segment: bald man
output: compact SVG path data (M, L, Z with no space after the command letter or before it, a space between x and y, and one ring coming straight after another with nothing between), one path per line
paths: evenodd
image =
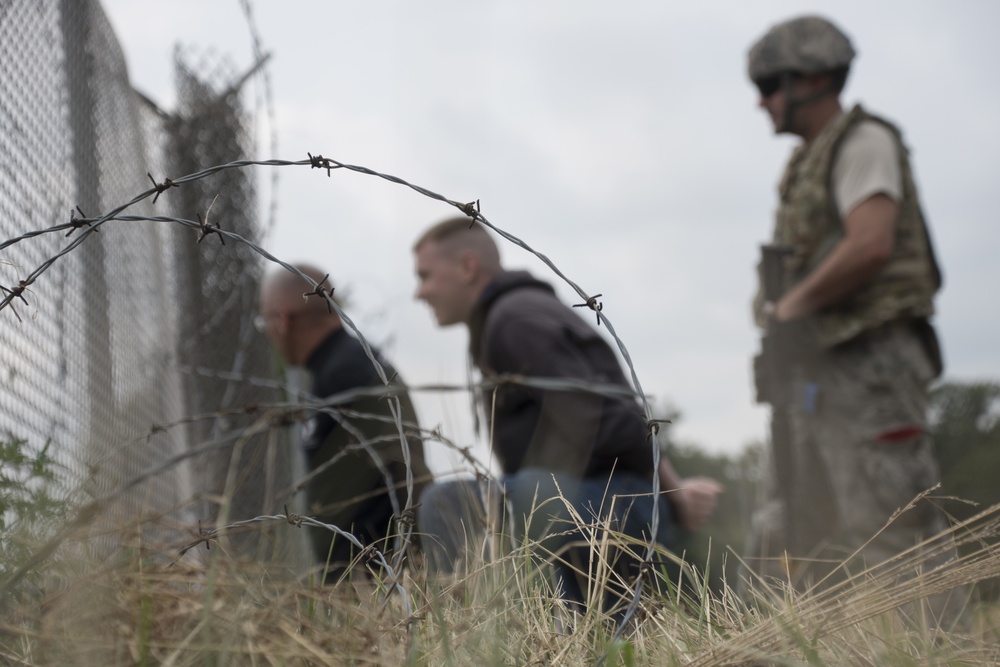
M568 532L570 514L563 499L588 523L599 517L632 538L650 540L653 474L658 474L664 495L659 498L660 520L655 539L665 547L673 546L676 526L696 530L712 512L721 487L709 478L680 479L665 459L655 471L645 416L633 396L550 390L515 384L503 384L483 394L492 449L502 468L501 487L517 522L531 523L526 536L540 542L542 550L559 551L584 534ZM425 232L414 245L418 286L415 297L428 303L440 327L463 324L468 328L471 360L487 379L512 375L577 381L631 390L614 352L593 327L557 299L551 286L522 271L504 271L496 244L484 228L464 217L442 221ZM425 550L433 567L447 571L462 559L463 531L475 522L474 514L482 509L473 482L456 481L428 488L419 511L418 525L426 537ZM585 599L570 565L587 570L585 549L568 554L578 562L560 567L565 597L576 602Z
M309 481L306 491L310 515L351 532L364 544L375 544L382 550L393 545L385 539L395 534L393 515L406 505L406 471L401 444L388 400L363 396L329 410L311 412L302 427L302 442L309 472L314 471L363 437L365 441L375 441L369 447L381 461L377 463L369 452L358 450L348 453ZM283 360L289 365L306 367L311 376L311 394L320 399L361 387L382 385L380 378L359 341L345 330L337 313L331 311L324 297L303 295L316 289L296 274L280 268L266 275L259 293L259 313L254 324L266 334ZM309 532L317 562L325 567L326 581L332 583L345 571L356 551L349 542L328 532L314 529ZM408 436L415 495L431 480L420 439ZM417 428L415 413L407 393L399 396L403 422ZM321 285L326 274L313 265L299 264L294 267ZM401 383L393 368L373 350L388 376ZM335 412L343 407L353 411L348 415Z

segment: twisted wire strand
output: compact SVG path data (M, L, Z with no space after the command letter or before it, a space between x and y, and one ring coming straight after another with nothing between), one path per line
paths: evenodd
M639 397L648 420L652 419L650 406L643 392L630 354L598 301L562 272L549 257L538 251L521 239L495 225L482 215L477 202L459 202L393 175L379 172L367 167L345 163L318 155L309 155L307 160L239 160L206 168L194 173L157 183L150 174L153 187L137 195L131 200L96 218L72 218L70 222L27 233L0 243L0 250L47 233L82 231L68 245L40 265L12 289L4 289L4 295L0 302L0 310L11 305L15 298L23 299L22 292L60 259L74 250L111 220L127 222L168 222L201 230L199 242L209 235L218 235L223 244L227 238L242 243L268 260L299 276L316 290L314 294L324 299L357 337L383 384L389 385L391 380L374 354L367 340L355 324L323 287L288 263L284 262L241 235L209 223L208 219L195 221L168 216L149 216L123 215L124 211L151 196L154 204L159 196L173 188L214 175L222 171L256 166L289 167L307 166L326 170L329 177L333 170L345 170L375 177L410 189L424 196L449 205L470 216L471 221L483 224L505 239L537 257L576 292L596 314L598 323L604 325L615 342L629 370L635 396ZM397 397L391 396L388 403L396 424L407 472L406 479L407 497L404 511L411 511L413 502L413 481L411 460L401 416L401 408ZM616 628L615 639L620 638L639 605L643 588L644 572L649 568L642 568L636 579L632 601ZM407 532L399 536L400 544L395 556L397 567L401 562L411 535ZM650 535L657 534L660 519L658 505L654 502ZM660 452L651 428L650 435L654 466L659 468ZM647 545L646 560L650 560L655 552L655 542L652 537ZM659 494L659 475L654 473L652 483L654 497Z

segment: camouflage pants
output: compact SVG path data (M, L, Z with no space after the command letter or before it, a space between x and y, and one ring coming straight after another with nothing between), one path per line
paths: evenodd
M944 515L927 499L912 504L915 498L938 482L938 472L926 426L927 388L934 372L919 339L907 325L894 325L867 334L823 353L809 369L797 373L791 391L794 401L775 419L787 419L786 444L775 447L772 456L780 456L773 467L783 471L783 489L772 479L770 499L755 515L748 544L748 562L760 573L804 584L827 575L856 551L858 558L838 573L853 572L885 560L948 527Z

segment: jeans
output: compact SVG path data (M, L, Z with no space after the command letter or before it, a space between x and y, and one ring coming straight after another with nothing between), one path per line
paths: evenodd
M493 524L487 510L504 526L511 525L514 539L533 543L538 559L555 558L556 582L564 599L574 603L584 604L591 563L597 552L585 542L600 540L606 528L644 543L650 540L653 505L651 482L631 473L616 473L606 476L582 478L540 469L525 469L498 481L458 480L436 483L424 491L418 511L418 526L430 572L451 573L485 543L486 526ZM608 560L623 581L610 577L607 584L613 591L603 591L605 609L622 599L641 562L628 551L644 554L644 545L608 549ZM660 517L655 541L668 549L675 545L676 533L669 504L662 494L657 500Z

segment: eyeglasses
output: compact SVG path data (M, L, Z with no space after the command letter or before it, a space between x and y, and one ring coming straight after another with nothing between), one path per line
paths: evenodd
M268 323L271 320L281 317L285 317L290 321L303 316L303 312L280 312L267 315L259 314L253 318L253 324L256 330L261 333L267 333Z
M769 98L782 87L783 80L783 76L779 75L759 79L754 82L758 89L762 98Z
M279 316L278 314L266 315L258 314L253 319L253 324L256 330L261 333L266 333L267 331L268 321Z

